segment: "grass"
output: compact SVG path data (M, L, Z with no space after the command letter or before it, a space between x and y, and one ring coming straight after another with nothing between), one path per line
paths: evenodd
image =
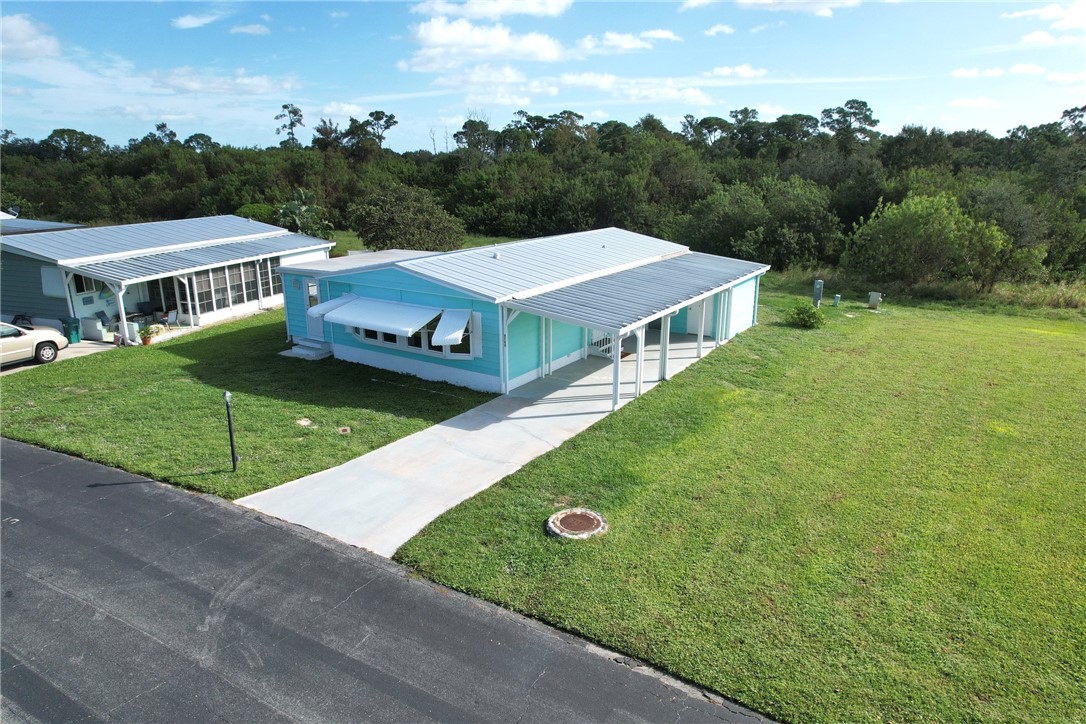
M507 237L489 236L469 233L465 235L461 248L470 248L505 243L515 239Z
M1028 317L888 305L876 316L856 304L826 309L829 325L820 331L795 330L778 322L796 297L770 288L763 295L760 324L677 377L438 519L398 551L397 558L431 579L519 611L647 661L784 721L951 720L1053 721L1086 719L1086 368L1086 324L1039 313ZM547 538L543 523L557 508L584 506L600 511L612 526L607 535L580 543Z
M341 463L481 404L491 396L333 359L311 362L277 355L286 347L283 311L278 310L215 326L177 339L147 347L133 347L67 360L58 362L0 378L0 420L4 436L75 455L196 490L234 499ZM232 392L238 450L242 459L237 473L232 473L222 391ZM340 435L338 427L351 427L350 434ZM308 427L297 424L304 418L312 422Z

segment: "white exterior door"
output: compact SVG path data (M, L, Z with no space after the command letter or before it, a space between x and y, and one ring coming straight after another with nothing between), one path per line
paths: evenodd
M316 281L307 279L303 282L305 286L305 291L307 330L307 337L314 340L323 341L323 315L312 316L308 314L308 310L320 303L319 294L319 288Z
M705 302L703 300L692 305L687 308L687 327L686 334L698 335L701 330L701 320Z

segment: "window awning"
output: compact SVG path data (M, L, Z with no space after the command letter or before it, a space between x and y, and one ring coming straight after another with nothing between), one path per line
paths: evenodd
M432 336L432 346L454 346L460 344L471 317L471 310L463 309L452 309L444 311L440 320Z
M411 336L441 314L441 309L408 304L363 298L359 298L325 314L325 321L336 324L373 330L384 333L407 336Z
M358 298L356 294L346 293L339 297L315 305L307 310L307 315L314 318L328 313Z

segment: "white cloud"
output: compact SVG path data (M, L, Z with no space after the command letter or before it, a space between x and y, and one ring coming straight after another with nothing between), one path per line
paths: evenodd
M1031 64L1016 64L1010 68L1009 73L1016 75L1039 75L1044 73L1045 69L1039 65Z
M749 8L773 11L788 11L812 13L817 16L826 17L831 17L835 9L854 7L860 5L860 0L737 0L738 5Z
M232 27L229 32L232 34L267 35L272 31L266 25L258 24L249 24L251 25L237 26Z
M1012 19L1031 17L1046 21L1053 21L1050 27L1057 30L1086 29L1086 3L1080 0L1065 5L1053 4L1038 8L1010 13L1005 13L1000 17Z
M978 97L974 98L960 98L950 101L949 105L956 108L986 109L990 109L1002 107L1002 103L986 97Z
M564 74L560 76L560 81L563 85L581 87L589 87L607 91L614 89L618 80L617 76L610 74L603 74L587 72L578 74Z
M18 14L0 17L0 50L5 60L18 58L25 59L60 56L60 43L56 38L47 34L45 26L34 21L28 14Z
M784 25L784 21L780 21L776 23L768 23L759 25L751 28L750 33L759 33L767 29L775 27L781 27Z
M767 119L775 119L786 113L786 110L784 106L772 104L759 104L754 107L762 118Z
M951 76L955 78L1001 77L1005 73L1001 68L990 68L982 70L974 67L975 68L960 68L952 71Z
M683 0L680 6L680 12L688 10L706 6L713 3L715 0Z
M682 38L672 31L663 29L657 29L653 30L645 31L638 34L641 38L682 42Z
M340 19L348 17L349 13L345 11L332 11L328 13L328 17L335 19Z
M335 101L327 104L322 109L322 115L326 114L330 117L356 117L362 115L365 111L365 107L352 103L347 103Z
M735 33L734 27L724 24L716 24L705 31L705 35L712 37L721 34L731 34Z
M1026 45L1047 46L1054 46L1082 43L1082 38L1069 35L1055 36L1046 31L1035 31L1022 37L1022 43Z
M209 14L197 15L192 14L176 17L171 21L171 25L175 28L185 30L199 28L214 22L224 17L225 13L207 13Z
M272 17L268 14L260 14L260 19L266 23L270 23L272 21Z
M209 71L202 71L191 67L185 66L164 73L156 72L151 75L156 84L182 93L215 94L231 96L244 95L248 96L276 94L296 90L299 86L297 80L291 77L278 79L265 75L249 76L244 68L237 69L232 75L224 75Z
M713 68L709 74L715 76L723 77L750 78L758 78L766 75L768 70L754 68L748 64L742 64L742 65L731 67L726 66Z
M1081 86L1086 83L1086 72L1050 72L1045 76L1047 80L1057 84L1076 85Z
M605 32L600 45L604 48L620 51L628 51L642 49L648 49L652 47L652 43L631 34L625 33Z
M531 61L552 62L562 59L566 53L560 42L549 36L539 33L515 34L508 28L500 24L488 26L476 25L462 18L451 21L444 17L436 17L421 23L413 29L414 37L421 47L408 62L400 62L397 67L418 71L434 71L451 69L476 61L512 58Z
M411 12L431 16L458 16L476 20L480 19L497 20L506 15L526 15L538 17L555 17L564 13L572 4L573 0L468 0L462 3L449 2L448 0L427 0L411 7Z

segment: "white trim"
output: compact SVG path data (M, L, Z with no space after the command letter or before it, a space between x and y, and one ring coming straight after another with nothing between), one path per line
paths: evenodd
M413 375L425 380L446 382L480 391L497 393L501 391L500 379L494 376L472 371L458 369L428 362L422 359L415 359L386 354L376 350L362 349L333 342L332 351L335 358L368 365L382 369Z
M527 383L535 380L540 379L539 368L535 368L509 381L506 392L510 392L514 389Z
M579 349L564 356L551 361L551 374L568 365L583 359L584 349L580 347Z

